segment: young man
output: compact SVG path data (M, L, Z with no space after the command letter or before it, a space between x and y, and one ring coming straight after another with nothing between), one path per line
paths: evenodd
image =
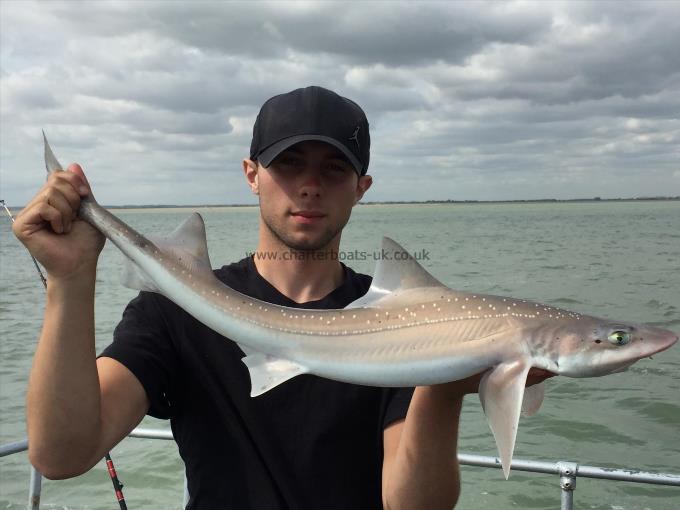
M28 387L27 417L31 462L48 478L68 478L87 471L148 414L169 419L187 470L191 509L237 508L242 509L451 509L460 494L456 454L457 429L463 394L476 391L478 378L414 390L373 388L336 382L302 374L256 398L250 398L250 380L238 345L205 327L161 295L143 292L128 305L110 346L97 358L94 348L94 294L97 259L105 241L97 231L76 217L81 198L90 192L82 169L74 163L66 172L55 173L17 218L13 231L49 272L45 318ZM309 87L271 98L263 105L254 127L250 158L242 162L246 181L261 203L259 239L255 256L217 270L215 275L232 288L262 300L286 306L323 309L344 307L367 292L371 277L356 274L338 261L340 236L353 208L373 182L367 174L370 140L367 119L358 104L320 87Z

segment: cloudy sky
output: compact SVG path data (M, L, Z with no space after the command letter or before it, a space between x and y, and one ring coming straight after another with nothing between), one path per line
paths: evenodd
M84 166L101 204L199 204L255 203L242 180L240 162L248 152L253 122L262 102L272 95L313 84L329 87L361 104L370 119L372 139L371 173L376 181L366 200L473 200L680 195L680 2L443 2L431 3L363 2L155 2L151 1L43 2L0 0L0 197L10 204L24 204L44 180L40 129L45 130L61 163L77 161Z

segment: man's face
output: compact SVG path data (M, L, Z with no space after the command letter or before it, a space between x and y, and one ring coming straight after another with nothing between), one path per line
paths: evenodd
M306 141L293 146L282 153L266 168L258 165L255 180L251 185L259 196L261 216L265 228L286 246L295 250L321 250L334 247L334 241L339 242L341 232L349 219L353 205L360 199L371 184L370 176L359 177L351 165L338 149L324 142Z

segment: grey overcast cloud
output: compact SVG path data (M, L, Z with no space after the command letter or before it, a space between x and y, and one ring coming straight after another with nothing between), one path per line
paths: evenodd
M102 204L220 204L255 203L241 176L241 160L247 157L254 120L261 104L270 96L312 84L328 87L360 103L369 117L372 140L371 173L375 182L365 201L416 200L486 200L596 197L680 196L680 2L277 2L157 2L153 1L41 2L0 0L0 172L1 199L18 206L28 201L44 181L41 130L45 130L61 163L81 162Z

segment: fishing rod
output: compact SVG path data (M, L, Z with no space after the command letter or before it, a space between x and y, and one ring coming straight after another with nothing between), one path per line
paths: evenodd
M31 258L36 269L42 282L44 287L46 288L47 284L46 278L44 276L40 268L36 259L31 254ZM6 205L4 200L0 199L0 203L3 207L7 213L12 222L12 223L16 222L10 210Z
M110 453L106 453L105 458L107 469L113 485L115 494L121 510L127 510L127 506L125 500L122 490L124 485L119 481ZM31 254L31 258L45 289L47 285L47 281L36 259ZM14 223L15 219L3 199L0 199L0 204L4 208L12 223Z

